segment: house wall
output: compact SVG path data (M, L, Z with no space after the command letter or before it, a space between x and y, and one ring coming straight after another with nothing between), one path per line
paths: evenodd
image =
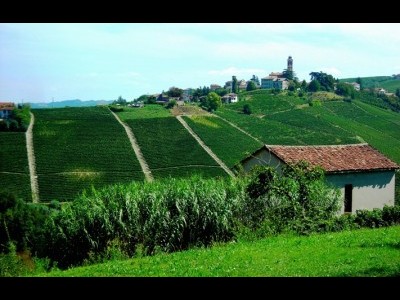
M261 79L261 88L264 89L270 89L274 88L274 81L270 79Z
M259 165L268 165L275 168L279 173L284 165L282 161L268 151L264 149L264 150L260 151L257 153L251 158L242 163L243 168L245 172L249 172L254 166Z
M330 174L326 175L327 182L339 188L342 194L342 198L344 202L344 186L347 184L353 184L352 201L352 213L359 209L366 209L371 210L374 208L381 208L385 205L394 206L395 184L395 171L383 171L381 172L351 173L335 174ZM341 212L344 213L344 205L342 205Z

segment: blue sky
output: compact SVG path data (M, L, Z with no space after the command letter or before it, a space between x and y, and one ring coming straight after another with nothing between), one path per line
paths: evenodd
M92 100L111 100L121 96L131 101L143 94L160 92L174 86L182 88L208 86L213 83L222 85L234 75L239 79L250 79L253 74L261 78L273 71L281 71L286 68L286 62L289 55L293 57L295 71L299 79L310 80L309 73L313 71L323 71L337 78L389 75L400 73L400 23L388 24L353 23L349 24L285 23L228 24L190 23L145 23L141 24L105 23L37 23L33 24L1 23L0 28L0 101L29 102L47 102L71 99Z

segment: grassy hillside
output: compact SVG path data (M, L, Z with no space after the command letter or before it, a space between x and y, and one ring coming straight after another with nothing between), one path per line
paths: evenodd
M0 132L0 189L12 191L18 196L29 202L32 201L30 183L29 171L26 144L25 132Z
M243 276L247 277L270 276L287 276L291 277L306 276L318 277L323 276L335 277L340 276L400 276L400 256L398 255L400 228L399 226L377 229L363 229L338 233L318 234L307 237L283 236L268 238L252 242L241 241L225 245L215 246L210 249L197 249L169 254L164 254L121 261L116 260L101 264L84 267L75 268L65 271L57 271L41 274L45 276L114 276L151 277L180 276L184 277L189 276L197 277L201 276L218 277L224 276L231 277Z
M204 177L227 176L223 170L205 151L181 124L176 118L172 116L168 110L159 105L149 105L139 109L132 108L118 114L132 129L143 154L155 178L176 177L187 176L194 173L201 173Z
M350 103L343 101L334 101L324 102L319 106L308 106L306 99L295 96L280 95L275 96L266 91L260 90L255 97L250 93L241 97L247 100L232 104L225 105L215 113L232 122L267 144L302 145L333 144L343 144L367 142L398 163L400 163L400 114L375 107L359 101L354 101ZM245 102L249 103L253 109L253 115L244 115L241 110Z
M88 107L84 108L72 108L37 110L33 110L36 119L33 132L40 196L40 201L61 200L72 200L78 193L92 185L97 187L120 182L129 182L133 180L143 180L144 176L124 129L105 107Z
M398 87L399 89L400 87L400 79L396 79L391 76L375 76L373 77L361 77L363 87L366 88L383 88L390 92L394 93ZM356 82L357 78L343 78L345 79L340 79L340 81L347 82Z
M343 129L333 125L310 112L306 99L295 96L279 95L275 96L267 91L259 90L256 96L249 94L243 98L247 100L232 104L226 105L215 113L232 122L267 144L300 145L333 144L338 144L355 143L359 141L354 135L350 134ZM252 115L246 115L242 113L243 103L249 103L253 111Z
M184 119L194 131L213 151L228 167L232 167L242 159L262 146L263 145L237 129L219 118L211 116L190 116L192 117L185 116Z

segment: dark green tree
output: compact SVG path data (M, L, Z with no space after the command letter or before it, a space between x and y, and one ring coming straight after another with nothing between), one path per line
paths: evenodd
M357 82L360 86L360 90L364 89L363 88L363 82L361 78L359 76L356 80L356 84Z
M258 89L257 88L256 83L254 81L250 80L250 82L249 80L246 88L246 91L250 91Z
M218 95L222 97L223 96L227 94L229 92L225 89L223 88L219 88L214 91L214 92L218 94Z
M111 104L117 105L115 104L123 105L127 105L127 103L126 99L125 99L120 96L119 96L117 100L113 101L114 102Z
M253 75L251 79L249 80L252 81L256 84L256 86L260 86L260 81L258 77L254 75Z
M222 104L221 97L217 94L214 92L210 92L205 99L204 104L203 106L209 111L211 112L217 110Z
M245 104L243 107L243 112L244 114L248 114L248 115L252 114L252 110L250 104Z
M318 80L315 79L311 81L308 86L307 89L310 92L316 92L320 90L321 88L321 86Z
M396 96L400 98L400 88L397 88L395 94Z
M300 86L302 90L306 90L307 88L307 84L305 80L304 79L301 83L301 86Z
M238 82L236 76L232 76L232 93L238 93Z
M321 72L312 72L309 74L311 77L311 81L316 80L319 82L320 86L320 90L327 91L333 91L334 89L335 80L333 76L320 71Z
M181 97L183 92L183 90L179 88L175 87L170 87L167 93L167 95L170 97Z
M354 99L355 93L354 87L352 85L341 82L340 82L336 85L336 89L335 93L341 96L348 97L352 97L350 98Z
M283 77L289 80L293 80L295 77L295 73L292 71L285 69L283 71Z

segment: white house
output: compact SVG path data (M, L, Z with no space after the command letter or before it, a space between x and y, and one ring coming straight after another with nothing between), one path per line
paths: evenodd
M354 144L352 145L312 146L297 146L265 145L248 157L242 160L241 163L245 171L249 171L256 165L268 165L273 167L280 171L283 165L298 162L302 160L306 161L313 166L321 166L325 171L325 177L327 182L340 189L343 198L342 213L352 213L360 209L366 209L381 208L385 205L393 206L395 194L395 170L399 168L399 165L389 159L367 144Z
M233 93L229 93L229 94L224 95L221 100L223 101L221 102L228 103L233 103L238 102L238 98L237 94Z

